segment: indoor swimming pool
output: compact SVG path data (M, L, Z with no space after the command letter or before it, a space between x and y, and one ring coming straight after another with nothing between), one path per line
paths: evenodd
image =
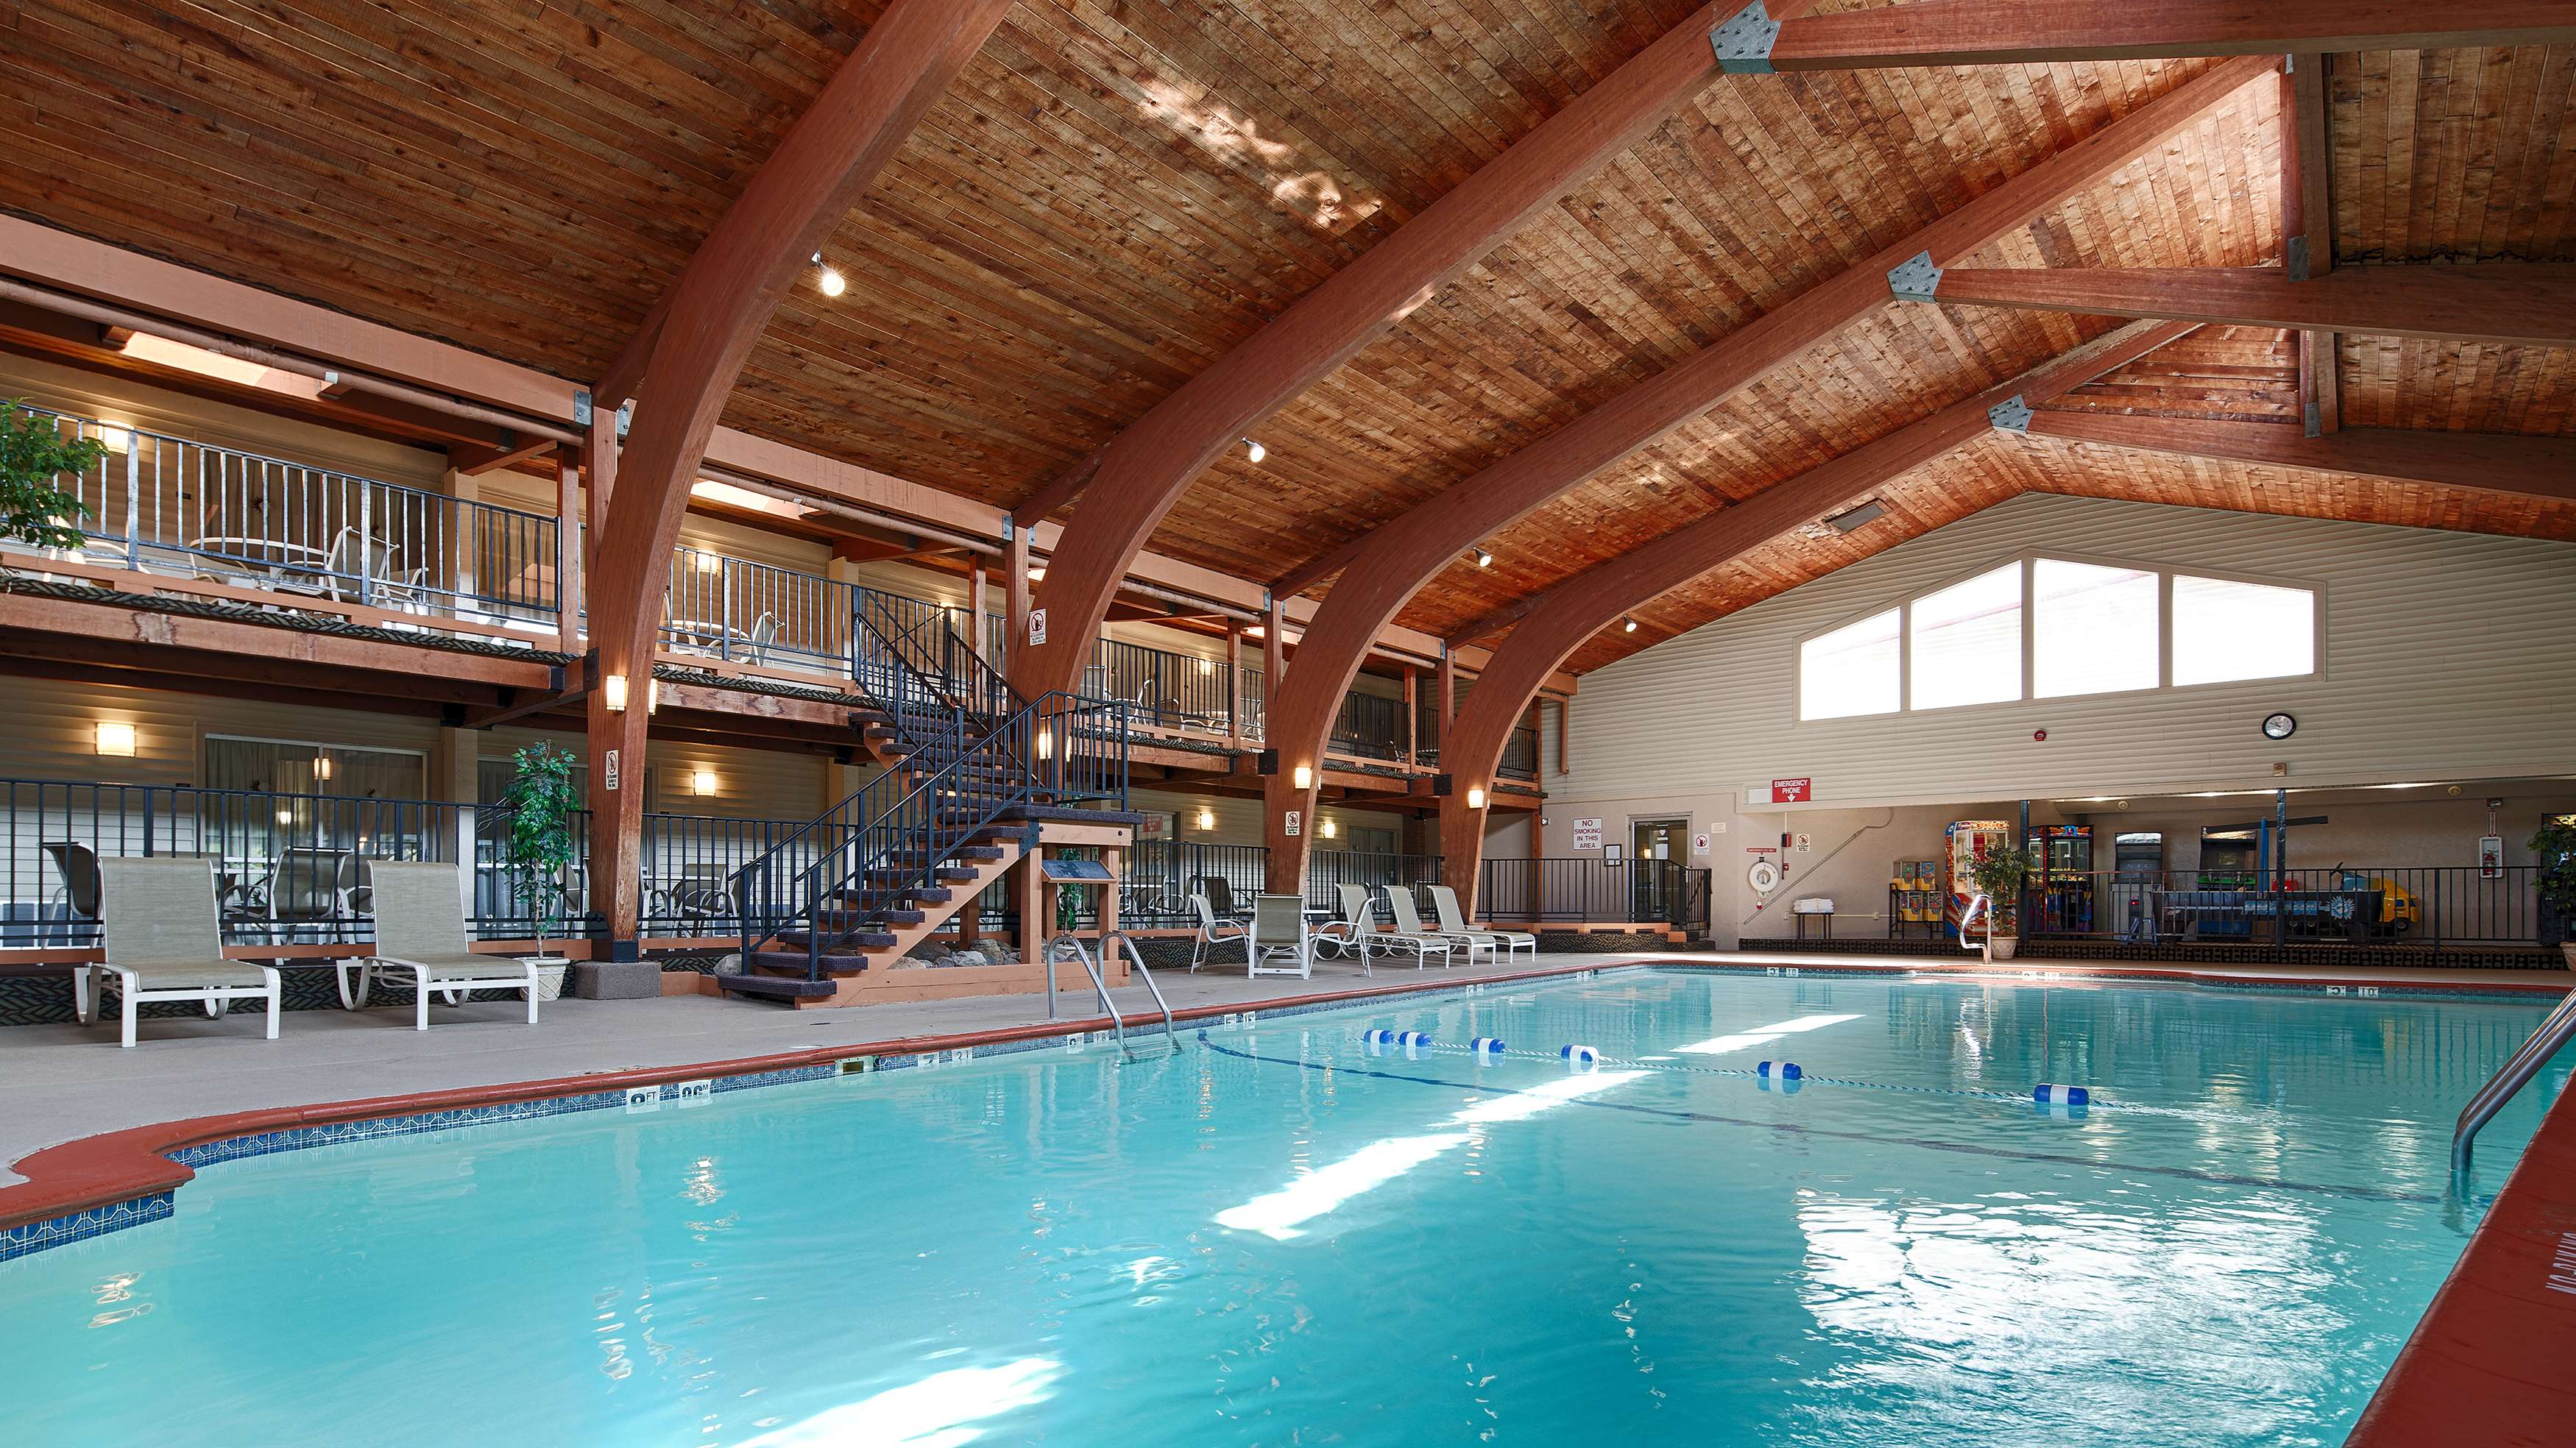
M2462 1103L2541 1020L2542 1003L1634 969L1184 1027L1177 1051L1139 1035L1133 1062L1099 1041L661 1102L278 1153L204 1167L167 1219L0 1265L0 1329L15 1444L944 1445L1567 1444L2021 1446L2339 1444L2464 1244L2478 1211L2447 1193L2449 1128ZM2478 1188L2491 1195L2569 1072L2563 1056L2480 1138ZM2086 1087L2083 1108L2034 1103L2040 1085Z

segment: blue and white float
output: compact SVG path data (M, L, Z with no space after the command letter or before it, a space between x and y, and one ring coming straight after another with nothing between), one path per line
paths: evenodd
M1472 1051L1479 1059L1503 1055L1506 1049L1505 1042L1501 1038L1485 1037L1475 1037L1471 1044Z
M1580 1069L1596 1069L1601 1059L1601 1052L1593 1045L1567 1044L1561 1048L1560 1055L1569 1067Z
M1416 1030L1406 1030L1396 1034L1395 1039L1396 1043L1408 1047L1428 1046L1434 1043L1428 1033Z
M2089 1090L2085 1087L2048 1084L2041 1084L2034 1088L2033 1098L2036 1103L2043 1106L2087 1106L2090 1102Z
M1803 1078L1803 1070L1795 1062L1783 1062L1775 1063L1767 1060L1757 1063L1756 1076L1765 1079L1776 1079L1782 1081L1797 1081Z

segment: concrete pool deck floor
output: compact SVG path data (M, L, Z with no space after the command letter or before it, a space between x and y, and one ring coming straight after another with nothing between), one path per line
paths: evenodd
M147 1020L136 1049L118 1049L112 1024L13 1027L0 1032L0 1072L12 1108L0 1117L0 1189L22 1181L13 1166L35 1151L86 1137L184 1118L554 1080L1041 1025L1049 1019L1043 994L791 1012L769 1003L699 996L547 1003L539 1026L527 1027L517 998L496 996L435 1010L430 1032L412 1031L408 1009L290 1011L275 1042L260 1037L255 1014ZM1983 974L1973 957L1734 953L1631 954L1550 954L1528 964L1424 972L1390 966L1369 978L1336 961L1321 964L1312 980L1166 969L1157 975L1175 1011L1304 998L1361 989L1410 987L1651 960L1821 972ZM2295 984L2326 982L2556 993L2576 984L2566 971L2376 969L2324 975L2311 967L2058 962L2026 958L1990 968L1998 983L2027 984L2026 972L2047 971L2064 983L2096 978ZM1153 1008L1141 985L1113 992L1121 1013L1132 1018ZM1068 1024L1089 1017L1085 998L1066 991L1057 1007Z

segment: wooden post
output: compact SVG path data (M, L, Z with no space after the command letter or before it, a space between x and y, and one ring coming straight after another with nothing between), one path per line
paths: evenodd
M1240 626L1229 621L1227 626L1226 671L1226 691L1229 744L1240 749L1245 737L1242 725L1240 680L1241 676L1240 652L1242 636Z
M1044 888L1038 863L1040 851L1033 847L1006 873L1016 902L1020 936L1019 943L1023 959L1034 962L1048 939L1049 920L1047 892Z
M1277 699L1285 668L1284 646L1284 599L1272 594L1265 604L1264 641L1264 735L1266 740L1270 732L1267 726L1270 709Z
M594 410L594 421L585 435L581 456L586 524L579 532L578 567L581 589L572 610L576 642L585 630L581 612L596 574L598 547L615 483L619 449L614 411L603 417Z
M559 450L557 530L553 561L558 617L558 648L565 654L581 653L580 631L582 509L581 494L582 476L580 450L568 445Z
M1439 748L1445 765L1454 767L1457 762L1450 754L1452 733L1456 712L1456 676L1454 652L1444 644L1440 657L1437 678L1440 727Z
M988 572L982 561L970 558L968 601L969 614L967 635L970 650L978 659L989 663L991 659L987 620Z
M1559 728L1557 758L1557 769L1560 774L1570 773L1571 698L1560 698L1558 702L1560 724ZM1534 702L1532 708L1533 727L1542 723L1539 704Z
M1419 767L1418 699L1417 669L1408 662L1404 667L1403 680L1404 733L1405 749L1404 761L1408 768Z

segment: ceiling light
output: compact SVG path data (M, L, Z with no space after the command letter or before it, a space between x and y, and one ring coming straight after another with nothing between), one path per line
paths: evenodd
M1838 531L1847 534L1883 516L1886 510L1882 504L1874 500L1865 502L1843 512L1826 518L1826 523Z
M1263 462L1266 456L1266 447L1259 441L1247 437L1242 439L1247 451L1248 460L1255 465Z
M1474 551L1474 558L1477 567L1482 568L1489 567L1493 561L1493 556L1486 550L1479 548Z
M819 268L818 287L826 297L838 297L846 290L846 280L836 269L824 264L818 251L812 256L813 263Z

